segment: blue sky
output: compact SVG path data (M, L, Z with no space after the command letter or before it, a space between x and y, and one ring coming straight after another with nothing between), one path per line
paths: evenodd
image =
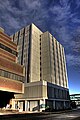
M67 62L68 76L69 80L69 84L70 94L75 93L80 93L80 0L0 0L0 26L4 28L6 33L9 35L11 35L15 33L18 30L27 25L32 23L32 22L37 26L44 32L44 31L48 31L64 46L66 55Z

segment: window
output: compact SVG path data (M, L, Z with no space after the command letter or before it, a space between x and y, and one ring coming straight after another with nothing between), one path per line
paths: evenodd
M8 72L4 71L4 77L8 77Z
M0 48L1 48L17 56L17 52L12 50L13 49L11 49L0 43Z
M20 76L16 74L3 70L0 70L0 76L12 79L17 80L24 82L23 79L24 81L24 77L22 76Z

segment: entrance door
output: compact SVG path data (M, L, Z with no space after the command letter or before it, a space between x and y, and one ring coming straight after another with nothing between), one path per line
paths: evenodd
M39 111L39 108L38 101L30 101L30 111Z

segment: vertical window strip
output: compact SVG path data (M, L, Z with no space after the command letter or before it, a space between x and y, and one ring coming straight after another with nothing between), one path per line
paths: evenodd
M61 61L62 71L62 75L63 87L64 85L64 76L63 65L63 57L62 50L62 46L61 49Z
M54 56L53 54L54 64L54 68L55 80L55 84L57 82L56 79L56 64L55 60L56 62L55 55L55 47L54 43L55 45L54 40L53 38L53 48Z
M30 81L30 66L31 54L31 32L32 26L30 24L29 33L29 38L28 51L28 59L27 72L27 83L31 82Z
M23 37L22 48L22 52L21 61L21 65L23 65L23 61L24 49L24 45L25 33L25 29L24 27Z
M19 44L19 43L20 31L18 33L17 45Z

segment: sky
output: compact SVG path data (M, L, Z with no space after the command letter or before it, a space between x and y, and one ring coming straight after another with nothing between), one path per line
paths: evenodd
M64 46L65 50L67 65L68 78L69 90L70 94L80 93L80 0L0 0L0 27L4 28L6 33L9 35L11 35L20 30L21 28L30 24L33 23L40 28L43 32L48 31Z

